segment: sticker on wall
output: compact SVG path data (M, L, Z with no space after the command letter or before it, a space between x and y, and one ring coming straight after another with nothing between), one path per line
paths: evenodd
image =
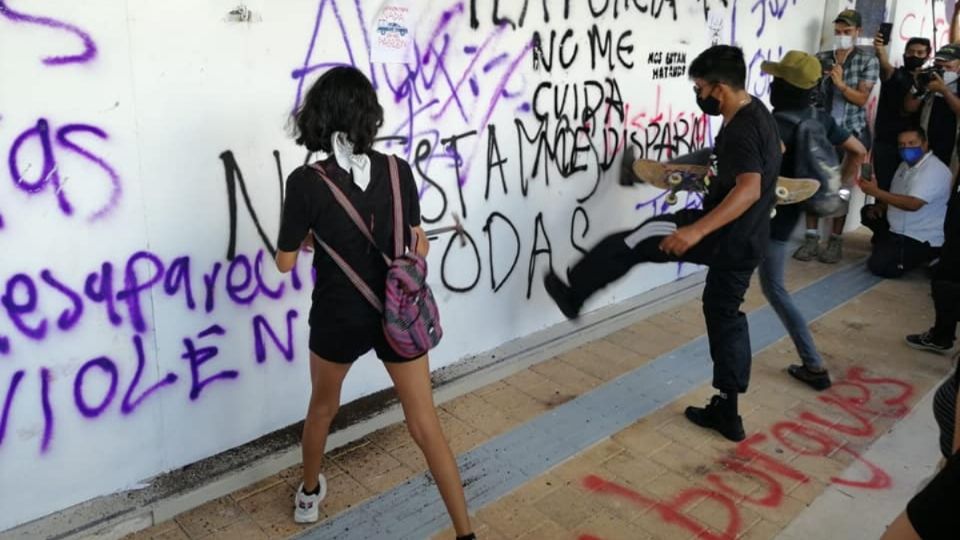
M371 61L375 63L410 63L413 59L413 30L411 22L414 20L411 9L407 2L395 1L387 1L378 13L373 22L373 27L370 33L373 37L371 56Z
M713 46L724 43L723 38L724 22L726 15L725 11L717 10L711 10L708 17L707 26L708 36L710 45Z

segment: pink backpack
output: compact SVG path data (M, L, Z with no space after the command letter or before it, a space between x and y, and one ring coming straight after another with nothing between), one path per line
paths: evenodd
M383 328L387 341L398 354L407 358L415 358L421 356L437 345L442 337L438 308L431 290L426 282L427 270L426 260L416 253L416 236L412 234L409 249L403 243L403 221L399 175L395 155L388 158L393 198L394 230L394 254L392 258L380 251L388 267L385 298L383 303L350 265L314 232L315 238L369 303L383 315ZM368 227L344 193L333 183L319 164L310 165L328 185L334 197L368 240L379 250Z

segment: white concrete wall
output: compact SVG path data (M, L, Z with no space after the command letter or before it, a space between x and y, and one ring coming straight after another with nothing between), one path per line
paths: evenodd
M143 2L43 0L0 0L0 297L0 530L231 448L301 419L308 394L306 342L310 279L309 262L301 259L299 283L272 270L268 248L276 238L283 178L306 157L283 130L301 92L329 63L352 63L372 76L388 114L381 135L404 138L379 147L417 164L424 218L438 225L451 223L453 211L463 215L472 243L461 249L445 235L430 253L431 280L443 309L446 338L431 356L434 369L561 321L539 283L549 264L562 273L583 246L662 210L657 190L617 185L618 149L626 137L646 157L661 159L712 143L713 131L697 109L687 76L653 80L655 53L679 53L688 62L713 40L744 46L752 92L765 97L768 84L758 65L793 48L813 50L818 42L824 5L816 0L721 2L684 0L585 0L545 2L501 2L498 15L491 0L409 2L417 11L419 60L408 66L370 64L368 44L375 34L368 26L381 1L322 0L248 1L250 22L230 22L237 0ZM592 310L676 279L693 267L646 265L590 302ZM369 356L358 362L345 383L344 402L388 386L381 364ZM235 257L228 261L231 233L227 179L240 176L257 219L252 218L236 182ZM551 64L534 67L530 46L537 31L547 52L553 35L558 46ZM575 135L584 107L597 108L598 118ZM487 171L494 137L504 166ZM440 140L460 135L457 161ZM595 31L613 47L602 54L588 36ZM545 135L536 145L523 140L517 128ZM561 141L556 158L537 147ZM494 17L510 20L497 28Z

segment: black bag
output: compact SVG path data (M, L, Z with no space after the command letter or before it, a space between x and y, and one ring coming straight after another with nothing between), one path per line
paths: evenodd
M826 129L817 117L816 110L812 106L804 110L776 111L774 115L781 133L793 133L793 140L784 157L782 175L793 178L811 178L820 181L820 188L814 196L801 204L805 210L819 216L829 216L846 213L849 199L849 190L842 190L840 164L834 145L828 139Z

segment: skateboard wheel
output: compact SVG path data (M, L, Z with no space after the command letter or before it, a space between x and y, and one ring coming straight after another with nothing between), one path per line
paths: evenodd
M781 200L786 200L789 196L789 190L785 187L781 186L777 186L775 190L776 197Z
M665 202L669 205L675 205L678 201L677 195L676 194L671 192L665 197Z
M677 172L673 172L668 176L667 181L668 185L673 186L678 186L682 183L683 179L683 175Z

